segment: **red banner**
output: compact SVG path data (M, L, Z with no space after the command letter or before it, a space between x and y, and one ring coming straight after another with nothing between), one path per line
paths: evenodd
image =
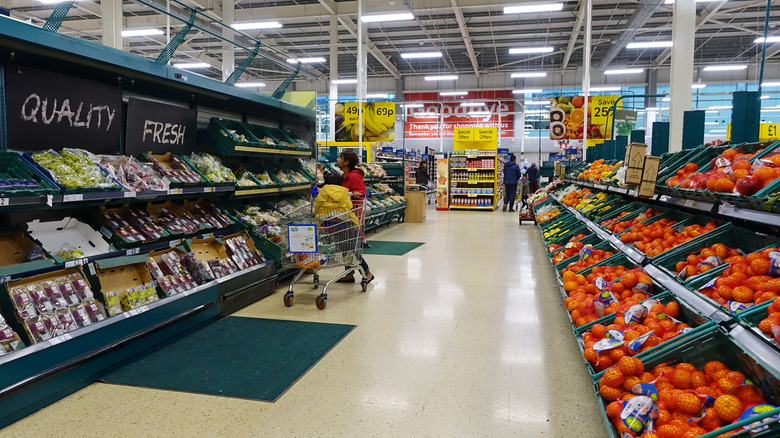
M440 96L438 92L422 93L405 93L405 104L422 104L422 107L403 107L406 118L405 129L405 138L453 138L455 128L464 127L496 127L499 131L499 137L514 137L514 102L511 90L498 90L494 91L473 91L464 96ZM481 106L460 106L464 102L478 102L486 103Z

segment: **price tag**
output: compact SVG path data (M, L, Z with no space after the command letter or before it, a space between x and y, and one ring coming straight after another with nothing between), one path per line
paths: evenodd
M65 268L70 268L83 265L88 263L88 259L86 258L82 258L80 259L68 261L65 264Z
M204 189L203 187L203 192L206 193L213 192L215 191L215 187L205 187Z
M149 310L149 307L146 305L137 308L137 310L139 314L145 312Z
M136 309L132 309L128 311L127 310L126 315L132 316L135 316L139 314L139 311Z
M70 195L64 195L63 198L63 202L73 202L82 201L83 199L83 194L74 194Z
M135 198L136 196L136 192L134 191L125 191L124 194L124 198Z
M0 277L0 284L4 284L9 282L11 281L11 277L9 276L4 276Z
M140 253L140 248L131 248L126 251L126 254L127 256L136 255Z
M659 199L660 200L664 202L668 202L669 201L669 197L666 195L661 195Z
M47 195L47 199L46 202L47 206L52 207L53 205L53 195Z
M201 239L208 239L214 237L213 233L208 233L201 236Z
M8 206L9 204L9 198L0 198L0 206Z
M470 193L469 192L468 197L476 197L479 195Z
M179 240L173 240L169 242L169 246L172 247L174 247L180 244L181 242L180 238Z
M693 207L694 205L695 200L686 200L683 205L687 207Z
M183 193L183 190L180 188L176 189L169 189L167 192L168 195L172 195L181 194Z

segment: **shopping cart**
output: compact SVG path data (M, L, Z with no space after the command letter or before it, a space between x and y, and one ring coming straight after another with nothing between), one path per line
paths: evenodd
M298 272L294 276L284 297L284 303L287 308L293 306L294 284L312 284L316 290L320 284L319 269L344 266L346 269L325 283L322 292L315 300L316 307L321 310L327 306L327 289L331 284L348 275L358 272L362 275L361 288L364 293L367 289L368 280L360 265L363 247L361 238L365 228L363 205L361 200L351 209L346 211L326 208L314 202L289 214L281 219L279 224L286 231L283 236L281 266L285 268L298 268ZM298 281L309 270L315 270L312 282Z

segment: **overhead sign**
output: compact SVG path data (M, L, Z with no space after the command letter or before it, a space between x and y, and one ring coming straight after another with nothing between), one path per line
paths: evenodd
M455 128L454 133L454 139L457 141L474 141L474 129L470 127L462 128L464 127L458 127L460 128Z
M501 137L514 137L515 97L510 90L496 90L492 91L472 91L466 97L442 98L437 92L427 93L405 93L405 102L421 102L424 107L418 108L406 107L404 129L406 138L420 139L425 138L454 138L456 128L496 127ZM484 107L477 108L460 106L461 102L474 99L485 103Z
M509 154L509 148L498 148L497 151L498 154Z
M385 146L383 147L382 148L382 152L385 153L393 153L393 147L391 146Z
M99 154L118 154L122 121L122 97L120 89L102 83L23 66L16 66L6 70L7 139L9 148L27 150L60 149L64 147L83 148Z
M184 154L193 151L197 146L197 116L196 111L189 108L142 99L130 98L128 104L126 130L126 155L134 155L149 151L160 154L170 152L177 154Z
M395 102L378 102L364 103L362 112L363 130L360 131L359 122L360 116L357 102L341 102L336 104L335 130L335 141L359 141L361 134L364 141L391 142L395 140Z
M559 96L551 99L550 120L550 138L554 140L573 139L583 139L583 134L587 128L588 146L592 146L603 142L610 134L607 119L610 110L620 96L615 94L608 96L590 96L588 102L588 114L587 127L584 126L585 120L584 104L585 100L584 96ZM618 109L623 106L619 103Z

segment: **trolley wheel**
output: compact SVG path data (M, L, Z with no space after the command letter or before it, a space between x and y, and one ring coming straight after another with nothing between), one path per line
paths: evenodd
M316 298L315 302L316 306L319 310L323 310L326 308L327 304L327 296L325 295L321 295Z
M362 293L367 291L368 280L364 278L361 282Z
M293 294L288 292L284 296L284 303L285 307L292 307L293 305Z

